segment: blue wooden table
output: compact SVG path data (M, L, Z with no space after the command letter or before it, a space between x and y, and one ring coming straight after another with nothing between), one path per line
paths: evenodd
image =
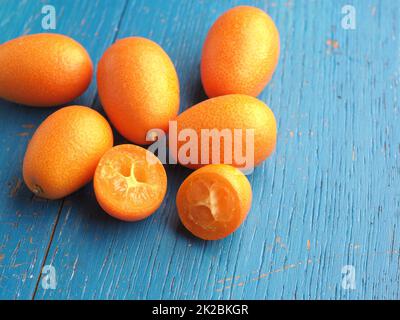
M33 1L0 0L0 43L23 34L43 32L41 7L50 3L56 10L57 24L55 32L67 34L86 46L95 64L115 39L135 35L147 37L157 42L168 52L178 71L181 87L181 111L205 98L199 76L201 48L208 29L222 12L238 4L251 4L267 11L277 24L281 35L281 53L279 65L272 81L259 97L273 109L278 122L278 145L275 153L249 177L254 193L252 209L246 221L238 231L222 241L207 242L194 238L180 225L175 206L175 195L180 184L190 171L179 166L167 166L168 193L161 208L148 219L137 223L124 223L107 216L96 203L91 185L60 201L47 201L34 197L23 184L21 170L25 148L35 129L54 109L35 109L0 100L0 299L302 299L392 299L400 297L400 119L399 96L400 56L400 2L389 0L302 0L235 1L197 0L182 1L106 0ZM94 81L88 91L74 102L101 110ZM346 26L347 3L354 7L355 29ZM56 286L46 286L49 269L55 272ZM116 134L117 144L125 141Z

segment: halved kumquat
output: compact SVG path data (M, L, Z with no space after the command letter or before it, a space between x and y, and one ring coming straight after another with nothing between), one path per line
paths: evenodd
M110 215L118 219L126 221L135 221L143 219L149 216L157 210L163 201L167 187L167 178L165 170L159 159L151 152L141 147L128 144L116 146L106 152L100 161L96 170L94 178L94 188L96 197L101 207Z
M187 177L179 189L176 200L179 217L186 228L197 237L206 240L218 240L226 237L235 231L244 221L251 206L252 192L250 184L245 175L239 170L229 165L219 164L211 164L197 170Z

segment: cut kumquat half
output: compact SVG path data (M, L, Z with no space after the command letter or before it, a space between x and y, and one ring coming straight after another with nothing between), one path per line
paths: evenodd
M128 144L113 147L104 154L97 167L94 178L94 189L97 200L102 208L110 215L118 219L126 221L135 221L143 219L149 216L157 210L163 201L167 187L167 178L165 170L159 159L151 152L141 147Z
M252 192L250 184L245 175L239 170L229 165L219 164L211 164L197 170L186 178L179 189L176 200L179 217L186 228L197 237L206 240L218 240L226 237L235 231L244 221L251 206Z

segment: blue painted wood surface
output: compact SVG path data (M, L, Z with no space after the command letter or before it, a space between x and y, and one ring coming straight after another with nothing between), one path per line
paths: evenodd
M221 13L238 4L250 4L266 10L276 22L281 34L281 60L272 81L259 97L271 107L278 121L278 143L276 153L249 176L254 194L252 209L243 227L223 241L207 242L194 238L180 225L175 206L175 195L180 184L191 171L179 166L166 166L168 177L168 193L162 207L149 219L136 223L120 222L107 216L96 203L91 184L62 201L46 201L33 197L22 182L21 166L25 148L35 128L53 109L34 109L0 100L0 299L144 299L148 298L189 299L295 299L394 299L400 296L399 252L400 248L399 222L400 212L400 120L398 94L400 66L400 2L386 0L316 1L178 1L111 0L85 1L0 1L0 43L25 33L41 33L41 8L46 3L54 5L57 11L57 32L72 36L85 46L96 64L104 51L115 39L133 35L149 37L157 42L167 51L177 68L181 85L181 111L205 98L199 76L200 52L208 29ZM352 4L356 10L356 30L346 30L341 27L342 6ZM43 288L41 270L47 264L56 268L57 286L55 290ZM94 81L89 90L75 102L101 110ZM347 290L342 287L344 265L354 265L355 289ZM117 143L125 141L116 135Z

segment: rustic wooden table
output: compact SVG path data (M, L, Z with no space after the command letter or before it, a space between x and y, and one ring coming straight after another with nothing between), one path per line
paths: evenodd
M147 220L137 223L123 223L109 217L97 206L91 185L60 201L45 201L32 196L23 183L21 175L22 160L27 144L35 129L54 109L29 108L0 100L0 267L0 299L157 299L161 298L176 299L329 299L400 298L399 250L400 246L400 133L399 90L400 54L400 2L389 0L351 0L352 8L345 7L347 1L307 0L286 1L108 0L32 1L2 0L0 4L0 43L23 34L43 32L41 7L50 3L56 10L56 32L69 35L85 45L95 63L106 49L118 38L134 35L146 36L156 41L167 51L177 68L181 85L182 110L206 98L198 78L201 48L209 27L222 12L238 4L250 4L265 9L276 22L281 34L281 50L280 63L272 81L259 97L272 108L277 118L279 131L277 151L249 177L255 194L252 209L244 225L230 237L218 242L205 242L192 237L182 226L177 216L175 202L177 188L190 171L178 166L168 166L168 193L162 207ZM74 102L101 110L94 81L89 90ZM56 288L43 286L50 270L56 272ZM118 144L124 140L116 135Z

